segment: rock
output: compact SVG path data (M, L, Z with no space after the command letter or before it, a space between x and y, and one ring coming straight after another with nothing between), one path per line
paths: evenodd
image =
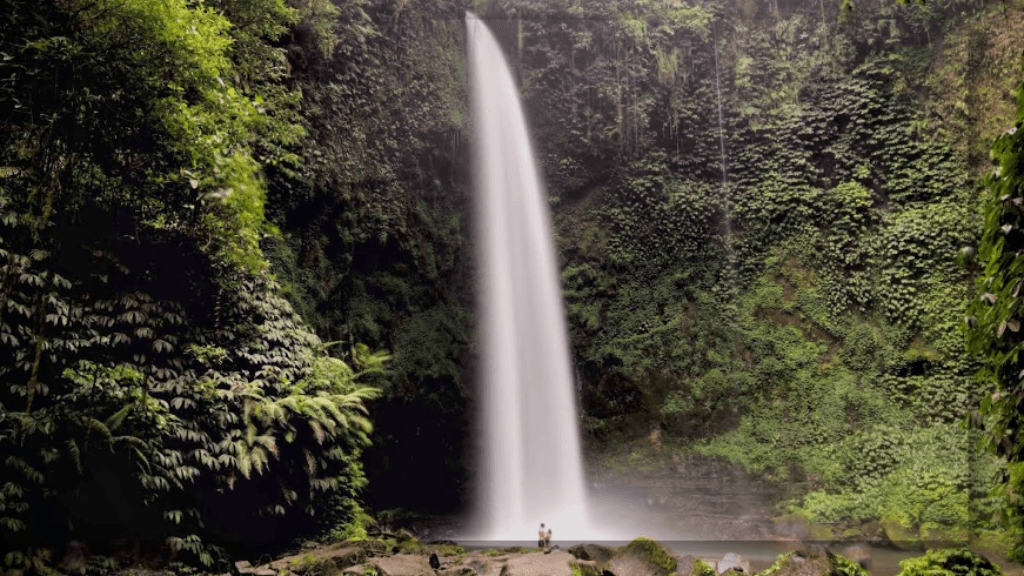
M312 550L321 547L321 544L313 541L307 541L302 543L301 548L303 550Z
M262 567L256 568L253 574L255 576L277 576L277 571L274 570L266 566Z
M861 525L860 529L863 534L869 538L878 535L881 529L879 522L874 520L871 520Z
M396 536L399 541L416 540L415 534L406 529L400 529L396 532Z
M445 569L447 570L436 571L437 576L477 576L477 572L472 568L468 566L456 566L456 567Z
M269 564L269 568L276 571L287 570L299 574L309 571L314 568L319 572L328 572L341 570L364 563L366 559L366 553L361 548L346 542L342 542L302 552L298 554L281 558Z
M982 531L969 543L969 548L976 553L984 555L994 555L1003 558L1008 558L1011 554L1014 543L1014 539L1010 532L988 531Z
M765 571L773 576L837 576L841 574L845 576L867 576L867 572L858 564L840 556L835 555L823 547L813 546L807 546L796 551L780 556L772 566Z
M620 550L608 563L607 569L617 576L667 576L676 571L677 562L674 556L659 543L646 537L639 537Z
M524 554L512 557L505 565L499 576L572 576L569 562L575 560L572 555L563 551L553 551L547 554L537 553ZM482 575L494 576L494 572L481 572Z
M812 523L809 527L807 535L808 539L818 542L831 542L836 538L830 526L818 523Z
M600 565L606 563L614 555L615 550L607 547L595 544L580 544L570 548L568 552L580 560L591 560Z
M899 519L892 517L885 517L879 522L884 531L885 535L892 544L901 549L906 550L918 550L922 549L919 532Z
M856 545L848 546L842 550L842 556L858 563L862 568L869 569L871 562L871 550L869 546L862 544L854 544Z
M792 513L773 518L776 531L788 537L800 540L807 538L811 523L808 518L803 515L796 513Z
M749 562L744 560L740 555L732 553L727 553L720 562L717 563L717 573L722 574L729 570L734 570L738 572L751 573L751 567Z
M677 558L677 567L676 572L681 575L687 575L691 573L696 559L693 555L685 555Z
M432 552L429 557L429 564L431 568L436 570L440 568L440 561L436 552Z
M434 570L430 566L426 557L421 555L397 554L392 556L372 559L367 564L376 568L381 575L385 576L436 576Z
M574 575L578 573L581 576L601 576L602 572L595 561L576 559L578 560L570 560L569 565L571 570Z
M255 570L252 566L249 561L239 561L234 563L235 573L241 576L247 576L255 574Z
M962 527L944 526L935 523L927 522L921 525L920 533L920 537L923 543L929 548L962 547L970 540L970 531Z

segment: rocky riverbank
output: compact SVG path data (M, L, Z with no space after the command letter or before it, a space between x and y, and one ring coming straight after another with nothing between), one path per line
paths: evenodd
M870 550L853 548L845 550L848 558L817 545L795 545L793 550L781 555L769 566L758 571L749 561L732 552L719 557L701 557L677 554L657 541L641 537L622 547L610 547L594 544L580 544L564 550L514 547L501 549L467 550L450 541L422 543L410 537L384 540L346 541L324 545L310 543L297 553L255 566L246 561L236 562L233 576L740 576L757 574L761 576L868 576L871 563ZM986 569L980 572L955 572L963 576L1002 576L1003 572L987 560L964 550L957 559ZM894 576L899 570L891 566L882 571L871 571L876 576ZM1020 574L1018 566L1005 574Z

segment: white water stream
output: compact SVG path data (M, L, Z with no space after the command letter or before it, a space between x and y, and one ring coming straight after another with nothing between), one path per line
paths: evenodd
M479 540L535 540L541 521L553 528L555 540L602 538L590 528L582 462L576 403L549 207L534 159L517 88L510 69L494 36L479 18L467 12L467 37L474 139L478 256L481 274L480 297L483 352L481 433L483 438L476 525L471 538Z

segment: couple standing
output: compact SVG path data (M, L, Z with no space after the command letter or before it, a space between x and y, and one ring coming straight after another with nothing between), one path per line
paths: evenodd
M550 546L550 542L552 534L551 528L545 532L545 527L544 523L540 523L540 528L538 532L538 548L546 548Z

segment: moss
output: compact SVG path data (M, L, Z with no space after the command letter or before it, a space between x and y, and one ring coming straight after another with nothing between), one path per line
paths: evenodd
M1002 576L1003 572L988 560L966 549L952 549L930 550L921 557L907 559L900 562L901 571L899 576Z
M920 531L920 537L922 542L930 544L935 543L951 544L956 543L967 543L970 539L970 532L967 528L960 526L948 526L927 522L922 525Z
M980 532L970 543L969 548L977 553L990 553L1005 558L1010 558L1015 542L1020 536L1006 531L993 531L989 530Z
M857 539L862 537L865 535L858 529L854 528L850 528L843 531L842 534L842 539Z
M466 551L463 547L451 544L441 544L435 550L439 556L461 556L466 554Z
M818 523L814 523L810 525L808 532L808 536L810 540L815 541L829 542L834 540L835 536L833 531L830 526Z
M868 576L867 571L858 563L841 556L836 555L832 557L833 563L833 567L831 574L838 576Z
M890 542L899 548L906 550L920 550L922 547L918 531L914 529L911 525L898 518L888 516L880 519L880 524Z
M716 572L711 566L701 559L697 559L694 563L690 576L716 576Z
M677 567L677 561L657 542L644 536L640 536L628 544L623 551L623 555L632 553L641 555L667 574L674 572Z
M777 557L776 561L768 568L757 575L760 576L771 576L781 570L783 565L787 563L788 559L792 556L792 553L787 553ZM694 570L692 576L703 576L706 572L698 572L697 567L697 563L695 563ZM709 569L711 567L699 560L697 562L705 566ZM711 575L714 576L713 570Z

